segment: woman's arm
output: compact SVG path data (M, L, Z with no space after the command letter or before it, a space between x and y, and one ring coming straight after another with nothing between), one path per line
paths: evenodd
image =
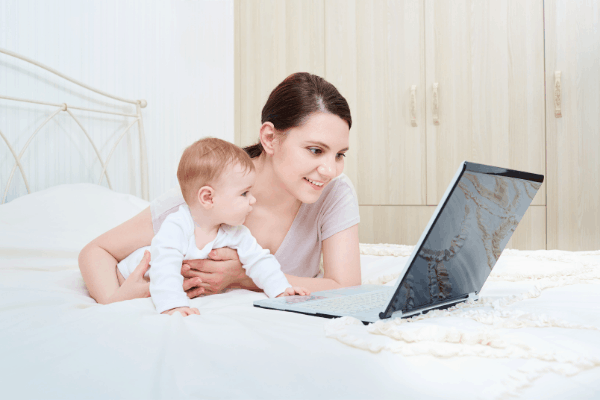
M358 285L361 285L360 255L358 233L358 224L335 234L323 241L322 252L323 250L323 261L324 275L323 279L315 278L298 277L285 274L289 282L292 286L302 286L314 292Z
M154 235L150 209L149 207L129 220L103 234L84 247L79 255L79 266L84 280L90 294L98 303L105 304L118 300L124 300L123 296L115 296L120 288L116 273L116 264L137 249L141 247L150 245L151 241Z
M338 233L323 241L323 258L325 274L323 278L315 278L299 277L287 274L286 277L292 286L301 286L313 292L357 285L361 285L360 254L359 252L358 224ZM191 278L188 284L184 283L184 287L191 299L201 293L194 291L203 288L206 294L214 294L219 293L226 288L240 288L257 291L261 291L245 273L236 251L228 248L212 250L209 255L210 259L202 260L187 260L182 269L182 275L187 278ZM193 289L191 285L195 286L199 289Z

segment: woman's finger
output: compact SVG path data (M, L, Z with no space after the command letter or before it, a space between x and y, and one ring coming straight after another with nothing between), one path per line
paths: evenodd
M239 257L237 251L233 249L227 247L223 247L225 248L213 249L209 254L209 258L212 260L216 261L235 260L239 260Z
M140 263L135 269L132 274L137 274L141 276L144 276L147 271L148 270L151 256L149 251L146 250Z
M204 292L204 288L194 288L196 289L191 289L193 290L186 291L186 295L191 299L195 298L203 294Z
M182 264L182 272L183 270L183 265L187 265L191 270L192 271L197 270L201 270L206 260L204 259L195 259L193 260L185 260Z
M237 266L241 266L239 260L215 261L207 258L203 264L200 270L201 272L210 274L215 273L220 274L225 273L228 268L232 269Z
M187 291L191 289L199 286L202 282L202 280L201 279L196 277L197 278L185 279L184 278L183 287L184 291Z
M204 293L209 293L213 294L218 292L218 288L214 285L209 283L204 283L204 282L197 285L196 288L199 288L204 289Z
M182 264L181 273L184 278L190 278L194 276L194 272L197 272L191 268L189 264L185 263L186 264Z
M192 279L190 278L200 277L201 272L197 270L191 269L189 269L185 271L182 268L182 276L185 278Z
M185 278L185 274L190 271L190 267L189 265L184 263L181 268L181 273Z

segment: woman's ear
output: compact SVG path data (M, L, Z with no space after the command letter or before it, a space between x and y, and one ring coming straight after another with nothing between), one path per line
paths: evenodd
M199 189L197 196L199 204L203 206L206 209L211 209L213 206L213 200L214 190L212 187L208 186L204 186Z
M269 155L273 155L274 151L274 147L276 140L276 130L274 127L273 123L269 122L265 122L261 127L260 132L260 141L262 145L265 152Z

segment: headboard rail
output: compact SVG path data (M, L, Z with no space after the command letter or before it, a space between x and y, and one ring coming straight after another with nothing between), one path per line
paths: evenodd
M21 160L29 145L40 130L57 115L62 112L69 114L81 129L93 148L102 168L98 184L100 184L105 176L110 190L112 188L107 169L108 164L116 148L133 125L138 124L140 151L140 174L142 199L149 200L148 173L147 153L141 109L147 106L146 100L130 100L113 95L107 93L91 87L65 75L45 65L8 50L0 48L0 53L16 58L37 66L77 85L101 95L115 100L135 105L137 113L133 114L109 111L56 103L0 95L0 99L44 105L57 107L42 124L37 127L18 155L5 135L0 130L0 136L6 144L15 160L14 165L9 176L3 195L2 204L6 202L7 195L15 172L19 168L28 193L32 193ZM99 151L91 137L81 123L71 111L71 109L123 116L133 118L126 128L118 137L105 160L103 161Z

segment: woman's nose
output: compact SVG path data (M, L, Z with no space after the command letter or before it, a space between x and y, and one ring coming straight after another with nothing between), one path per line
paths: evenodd
M325 162L317 168L317 171L323 176L331 178L335 176L335 164L330 163L332 162L326 161L328 162Z

